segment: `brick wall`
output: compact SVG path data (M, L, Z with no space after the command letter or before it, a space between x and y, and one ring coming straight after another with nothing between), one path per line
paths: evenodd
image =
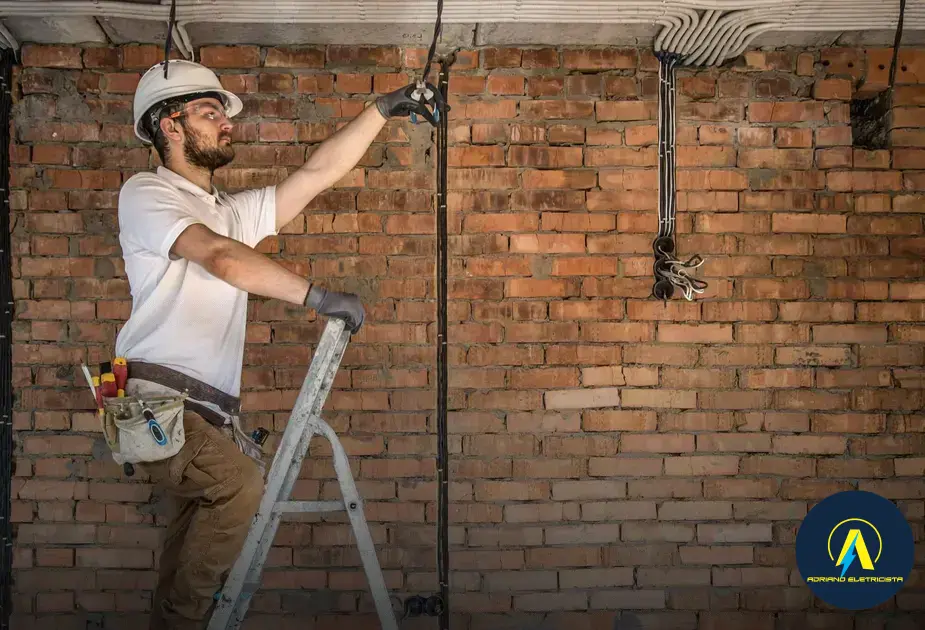
M836 491L858 487L898 500L920 541L925 520L925 419L923 408L925 112L925 51L909 49L900 58L892 152L852 149L848 102L854 90L883 88L892 51L847 49L754 51L724 68L679 72L678 225L680 255L703 254L709 291L696 302L647 300L657 199L656 61L647 50L515 48L463 51L453 71L450 163L450 417L453 607L462 628L536 628L609 629L621 610L623 627L717 630L798 628L876 630L921 627L925 600L918 578L881 610L855 614L831 609L812 597L796 572L793 547L797 525L814 502ZM161 58L157 47L85 48L26 46L17 77L13 169L16 431L16 627L82 628L105 617L109 627L140 627L149 605L164 510L144 478L125 479L106 453L77 364L106 360L131 303L118 247L116 205L119 183L157 160L131 134L131 98L140 72ZM320 282L363 294L371 311L368 324L351 344L326 412L350 453L390 589L397 593L431 593L435 588L434 283L433 156L430 126L390 123L358 167L260 250ZM342 47L284 50L243 47L201 49L201 56L247 104L235 130L239 159L217 177L228 190L273 182L301 165L319 141L357 114L373 94L397 88L423 67L424 49ZM372 627L371 606L343 518L282 525L251 628L284 610L299 614L289 627L348 628L331 614L355 611L356 627ZM250 314L243 394L248 424L282 430L321 329L303 309L254 298ZM327 449L318 444L295 490L299 499L337 496Z

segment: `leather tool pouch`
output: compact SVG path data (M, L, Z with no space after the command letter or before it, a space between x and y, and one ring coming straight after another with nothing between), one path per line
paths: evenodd
M140 398L132 396L104 399L104 406L101 418L104 436L117 464L159 461L173 456L180 450L185 442L185 433L183 423L185 395L173 396L155 396Z

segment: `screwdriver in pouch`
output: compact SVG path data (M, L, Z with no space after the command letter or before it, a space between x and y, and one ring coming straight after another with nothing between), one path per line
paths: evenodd
M110 362L105 362L100 364L100 385L102 396L105 398L112 398L117 396L118 390L115 376L112 371L112 366Z
M128 373L127 360L123 357L117 357L113 360L112 369L115 379L117 391L117 397L124 397Z

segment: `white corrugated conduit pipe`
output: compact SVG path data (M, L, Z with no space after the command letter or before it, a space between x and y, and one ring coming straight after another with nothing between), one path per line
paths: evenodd
M724 3L724 9L737 8L720 17L711 10L704 15L704 22L710 22L709 28L699 30L695 36L677 46L661 46L661 40L656 40L655 49L685 55L684 65L714 65L742 54L756 37L771 31L804 31L894 29L898 20L899 8L896 2L868 2L857 0L845 3L834 3L829 0L777 0L757 5L742 1ZM919 1L916 6L907 7L907 19L919 29L925 21L925 2Z
M756 37L771 30L824 31L893 29L898 21L898 3L885 0L574 0L567 4L568 16L563 20L563 0L445 0L443 23L606 23L658 25L664 27L655 39L654 50L684 55L684 65L714 65L741 54ZM245 3L229 0L177 0L176 45L184 56L191 57L194 45L184 27L196 23L430 23L434 18L434 0L251 0ZM161 0L160 6L112 0L0 0L0 17L108 17L168 22L170 0ZM910 29L925 29L925 0L909 0L905 19ZM0 24L0 45L17 48L15 37Z
M9 48L13 50L18 50L19 46L17 41L15 38L4 25L0 21L0 47L5 48Z

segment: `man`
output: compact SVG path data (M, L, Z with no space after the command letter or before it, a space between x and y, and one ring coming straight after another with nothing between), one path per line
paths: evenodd
M243 109L239 97L225 90L212 70L185 60L156 64L141 79L134 98L135 132L142 141L154 144L163 164L156 172L136 174L124 184L119 197L120 241L133 299L132 313L117 337L116 354L129 360L128 394L166 395L188 393L183 415L185 443L174 456L140 465L174 500L176 511L169 525L161 557L150 627L182 630L205 627L217 591L239 553L261 497L264 486L258 448L240 429L237 419L249 292L314 309L318 314L343 319L353 333L361 328L366 313L357 296L325 289L253 250L256 245L294 219L314 197L341 179L355 166L390 117L427 111L405 88L383 96L320 146L299 170L277 185L227 195L213 188L213 172L234 160L231 119Z

